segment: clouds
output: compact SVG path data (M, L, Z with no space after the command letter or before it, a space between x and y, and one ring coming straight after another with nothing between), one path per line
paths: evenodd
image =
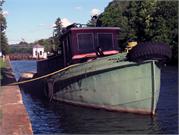
M9 12L8 14L8 11L2 11L2 15L4 16L8 16Z
M65 27L73 23L69 20L70 19L64 18L62 20L61 18L62 24L62 26Z
M63 27L67 27L67 26L72 24L74 22L72 22L67 18L63 18L61 19L62 25ZM53 28L57 25L55 24L51 24L53 25L49 25L49 28ZM42 25L41 24L41 26L42 26Z
M91 13L91 16L98 15L102 12L98 9L94 8L93 8L90 13Z

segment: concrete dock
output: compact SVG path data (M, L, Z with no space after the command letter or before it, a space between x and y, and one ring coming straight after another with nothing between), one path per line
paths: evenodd
M8 63L5 69L4 69L0 72L3 74L3 78L0 89L0 135L29 135L33 134L32 127L28 114L22 100L22 97L19 86L18 85L10 86L8 85L16 80L14 76L8 59L7 58L7 63Z

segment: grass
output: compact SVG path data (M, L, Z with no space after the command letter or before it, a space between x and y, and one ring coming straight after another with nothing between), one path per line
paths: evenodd
M2 58L0 58L0 71L1 71L2 68L6 67L6 63L4 62ZM1 73L0 72L0 79L1 81L2 77Z
M6 65L2 58L0 58L0 68L2 68L6 66Z

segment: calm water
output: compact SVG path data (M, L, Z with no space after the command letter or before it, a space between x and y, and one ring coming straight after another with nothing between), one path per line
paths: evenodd
M27 93L22 92L23 100L25 105L31 121L34 134L46 134L69 133L105 133L119 133L134 134L138 133L147 134L158 134L156 133L165 134L178 134L178 72L177 67L168 66L163 68L162 72L161 83L161 91L158 104L157 115L154 117L133 114L127 113L111 112L100 110L86 108L69 105L62 103L53 102L49 102L44 99L40 99L34 96ZM12 61L12 66L17 78L19 77L19 74L25 71L36 71L36 61Z

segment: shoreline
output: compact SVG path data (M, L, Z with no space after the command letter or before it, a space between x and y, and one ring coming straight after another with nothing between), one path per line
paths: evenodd
M8 86L8 84L9 84L16 81L14 74L11 67L9 58L7 55L6 60L6 64L7 62L6 68L2 69L3 78L2 80L0 92L0 111L1 115L0 122L0 133L2 133L2 135L11 134L16 134L20 135L29 134L27 135L33 134L31 122L27 112L24 104L23 103L22 97L19 86L17 85L12 86Z

